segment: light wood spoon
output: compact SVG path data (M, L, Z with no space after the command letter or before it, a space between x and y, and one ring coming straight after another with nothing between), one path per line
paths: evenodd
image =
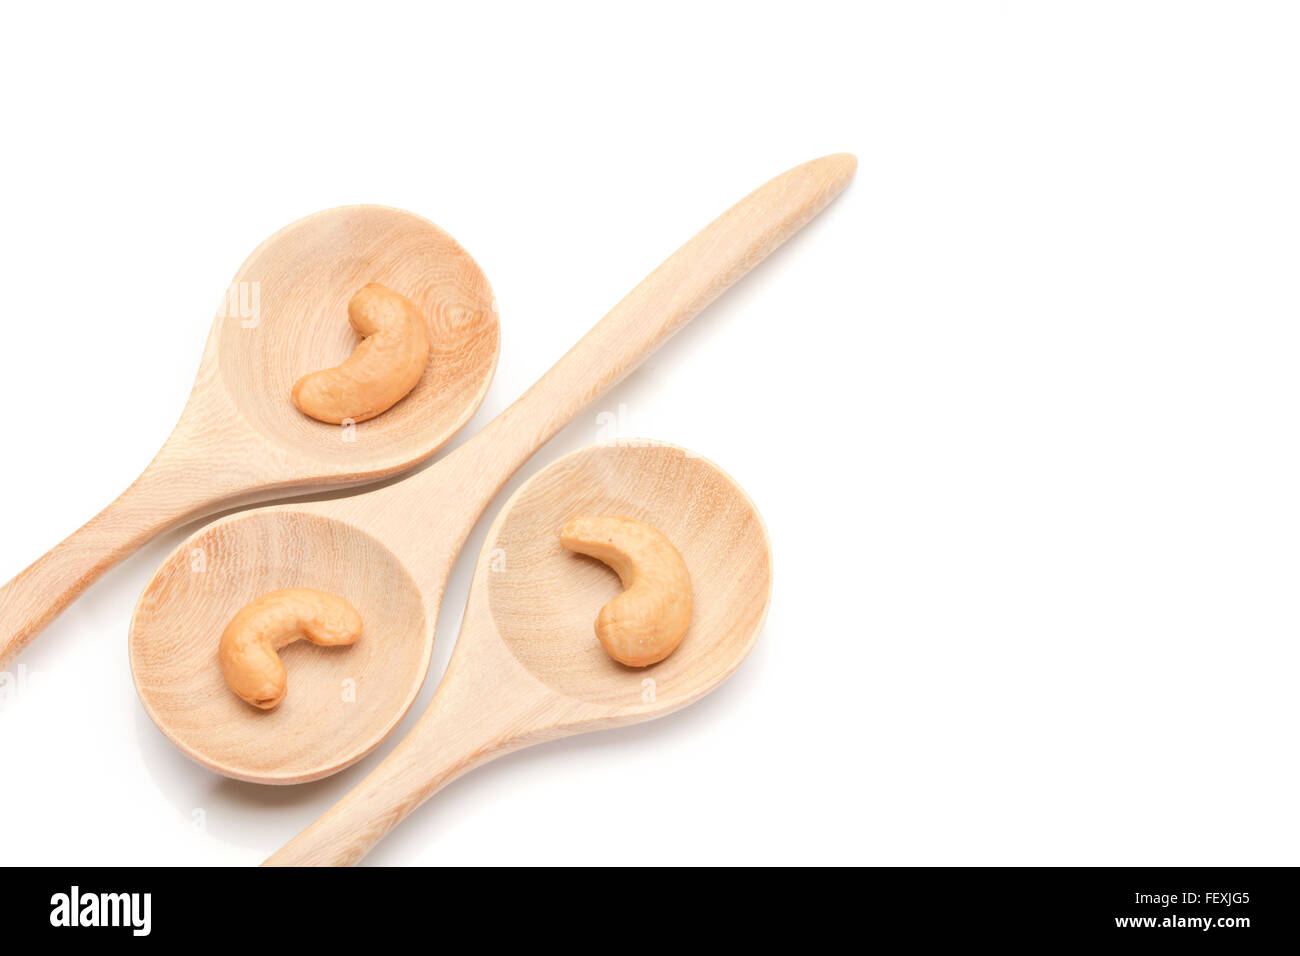
M510 476L582 408L632 370L658 345L821 210L846 186L857 164L853 156L841 153L798 166L754 191L679 249L612 310L524 395L469 441L425 471L391 485L351 497L255 510L221 518L180 545L156 572L136 607L129 639L132 672L144 708L164 734L193 759L225 775L258 782L290 784L321 778L363 757L389 733L413 702L427 672L439 605L453 563L477 519ZM299 641L282 652L289 678L287 698L270 712L248 706L225 686L216 658L219 635L240 607L270 590L307 586L338 595L356 606L365 623L363 636L350 647L322 647Z
M472 417L488 390L499 352L499 325L491 288L473 258L443 230L410 212L376 206L354 206L323 211L287 226L265 241L242 265L212 326L191 395L176 427L146 471L101 513L0 589L0 670L56 616L104 572L164 530L233 505L282 497L299 490L377 480L410 467L434 454ZM413 391L381 417L347 428L320 423L301 414L290 399L292 384L304 374L339 364L358 344L347 317L348 299L368 282L377 282L416 301L430 325L431 363Z
M426 712L393 752L341 801L267 861L268 865L352 865L423 801L459 775L502 754L557 737L630 724L665 715L698 699L731 675L751 649L766 615L772 585L771 547L760 515L743 490L716 466L681 449L663 445L589 447L562 458L528 480L509 500L491 526L478 560L461 629L447 672ZM640 519L661 530L681 552L692 578L693 612L689 630L674 654L649 668L633 668L616 663L603 651L592 630L599 609L622 590L618 577L606 565L564 550L558 540L565 522L582 515L616 515Z

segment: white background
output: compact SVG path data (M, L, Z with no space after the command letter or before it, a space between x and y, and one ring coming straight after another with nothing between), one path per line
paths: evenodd
M243 258L274 230L316 209L364 201L410 208L447 228L483 266L501 303L503 349L492 391L462 440L508 404L664 256L750 188L804 159L848 149L862 161L855 182L827 212L541 451L516 479L597 438L597 413L626 407L624 433L673 440L722 464L753 496L771 528L777 577L770 618L753 654L731 681L694 707L656 723L544 745L484 767L441 792L370 854L369 863L1290 864L1299 858L1296 679L1300 676L1300 277L1300 14L1283 3L801 3L448 6L213 4L205 15L172 6L6 7L0 18L0 285L3 295L0 581L10 577L107 503L153 456L183 405L217 301ZM0 709L0 862L37 864L255 864L352 787L394 743L334 779L286 790L230 782L192 764L165 741L137 704L125 654L126 622L151 571L191 528L160 538L99 582L34 643ZM471 539L446 591L431 675L404 732L430 696L453 645L486 518Z

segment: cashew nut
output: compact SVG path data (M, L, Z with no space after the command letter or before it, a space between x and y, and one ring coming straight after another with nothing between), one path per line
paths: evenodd
M412 301L376 283L370 283L357 292L348 303L349 322L363 338L351 355L340 366L308 374L297 381L292 390L293 403L306 415L326 423L361 422L380 415L406 396L417 384L428 362L429 350L428 329L423 316Z
M269 592L242 608L229 623L221 638L219 656L226 682L237 695L257 708L270 709L278 705L286 695L286 670L277 652L279 648L304 638L323 646L354 644L363 629L359 611L342 598L314 589L293 588Z
M640 668L663 660L675 650L688 630L692 608L692 591L689 573L679 552L659 530L645 523L626 517L602 516L574 518L561 531L561 542L565 549L594 557L609 565L619 576L626 590L603 607L595 620L595 633L607 653L618 662Z

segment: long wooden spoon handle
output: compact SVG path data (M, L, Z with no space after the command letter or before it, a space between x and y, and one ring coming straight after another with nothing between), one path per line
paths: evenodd
M216 506L217 491L203 469L185 469L163 452L129 488L101 512L0 589L0 670L4 669L54 618L105 572L156 535L169 528Z
M771 180L734 205L675 252L607 314L527 392L455 454L474 463L474 473L496 479L498 488L538 449L585 406L637 367L650 353L827 206L846 187L858 164L854 156L843 152L804 163Z

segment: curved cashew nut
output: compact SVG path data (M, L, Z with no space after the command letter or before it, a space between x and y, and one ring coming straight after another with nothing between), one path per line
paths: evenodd
M297 381L292 390L293 403L306 415L326 423L361 422L380 415L406 396L417 384L428 362L429 350L428 329L423 316L412 301L376 283L369 283L353 296L348 305L349 322L363 338L349 358L336 367L308 374Z
M237 695L257 708L270 709L278 705L286 695L286 670L277 652L280 648L303 638L324 646L353 644L361 634L362 620L358 611L342 598L314 589L296 588L269 592L242 608L229 623L221 638L219 656L226 682Z
M603 607L595 622L595 633L608 655L627 666L642 667L662 661L676 649L688 629L692 608L692 591L689 573L679 552L659 530L645 523L625 517L601 516L572 519L561 532L561 544L568 550L595 557L617 572L626 590Z

